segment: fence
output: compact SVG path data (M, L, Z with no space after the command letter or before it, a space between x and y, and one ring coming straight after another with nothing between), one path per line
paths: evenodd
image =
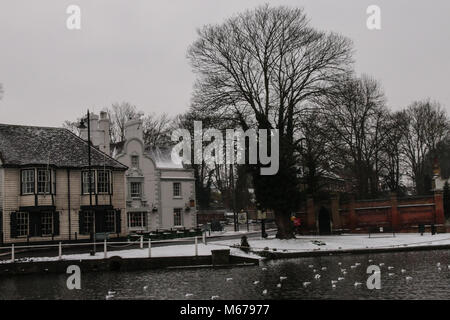
M24 245L16 246L12 243L11 246L6 246L0 247L0 256L10 255L10 261L15 263L17 254L29 251L31 255L35 254L38 249L45 249L49 250L54 249L58 249L58 260L62 260L63 256L63 249L73 249L77 247L91 247L91 250L87 252L77 252L73 254L86 254L88 253L92 255L92 252L97 253L97 246L102 245L103 247L103 258L108 259L108 253L129 247L138 246L140 250L148 249L147 257L152 258L152 245L160 243L180 243L188 241L194 241L194 255L198 257L198 239L201 238L203 244L207 244L206 232L201 237L197 236L193 237L169 240L144 240L144 236L140 236L140 239L136 241L109 241L105 239L101 242L77 243L65 243L36 245ZM35 256L25 257L26 258L40 258ZM113 250L108 251L108 247ZM45 258L53 258L51 257L45 256Z

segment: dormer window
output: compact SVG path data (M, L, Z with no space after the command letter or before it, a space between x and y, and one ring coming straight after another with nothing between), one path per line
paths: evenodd
M135 169L138 169L139 167L139 156L137 155L132 155L131 158L131 167Z

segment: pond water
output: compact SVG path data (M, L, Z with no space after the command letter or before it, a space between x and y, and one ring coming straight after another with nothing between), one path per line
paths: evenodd
M81 290L69 290L66 285L67 275L32 275L8 277L0 277L0 299L105 299L109 290L115 291L114 299L209 299L216 295L220 299L391 299L450 299L450 252L446 250L358 255L331 256L271 261L260 266L223 269L179 269L131 272L86 273L81 275ZM369 290L366 285L368 276L366 270L369 265L381 264L381 290ZM330 281L343 277L333 289ZM280 276L287 277L278 288ZM319 280L313 278L318 272L321 276ZM355 287L355 281L363 284ZM311 282L305 288L304 282ZM436 265L441 263L441 271ZM346 269L347 274L343 274L342 269ZM407 269L403 274L400 269ZM357 263L361 264L351 269Z

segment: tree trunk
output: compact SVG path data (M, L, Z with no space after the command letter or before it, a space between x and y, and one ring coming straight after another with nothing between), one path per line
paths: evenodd
M291 239L295 238L294 232L293 225L292 221L290 219L290 215L285 213L286 212L277 212L276 210L275 215L275 220L278 230L276 236L276 238L281 239Z

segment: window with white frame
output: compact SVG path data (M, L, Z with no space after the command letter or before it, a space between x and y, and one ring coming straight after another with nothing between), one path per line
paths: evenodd
M90 171L91 175L91 180L90 189L89 186L89 171L82 171L82 193L85 194L95 193L95 171L93 170Z
M33 169L26 169L21 171L22 181L22 194L34 194L35 190L35 170Z
M182 226L182 209L180 208L174 208L174 226Z
M43 212L41 215L41 224L42 236L49 236L53 234L53 212Z
M16 217L16 228L17 236L27 236L29 232L29 213L27 212L17 212Z
M84 234L90 234L94 229L94 214L95 214L93 210L88 210L84 211Z
M138 169L139 167L139 156L137 155L132 155L131 158L131 167L134 168Z
M97 185L97 189L98 193L110 193L110 171L108 170L98 170L97 173L97 179L98 177Z
M132 198L140 198L142 193L142 186L141 182L130 182L130 194Z
M174 182L173 185L173 197L181 197L181 183L179 182Z
M37 171L37 192L40 193L46 194L50 194L51 187L50 170L40 169L38 170Z
M131 228L139 228L146 227L147 223L146 222L146 212L128 212L128 227Z

